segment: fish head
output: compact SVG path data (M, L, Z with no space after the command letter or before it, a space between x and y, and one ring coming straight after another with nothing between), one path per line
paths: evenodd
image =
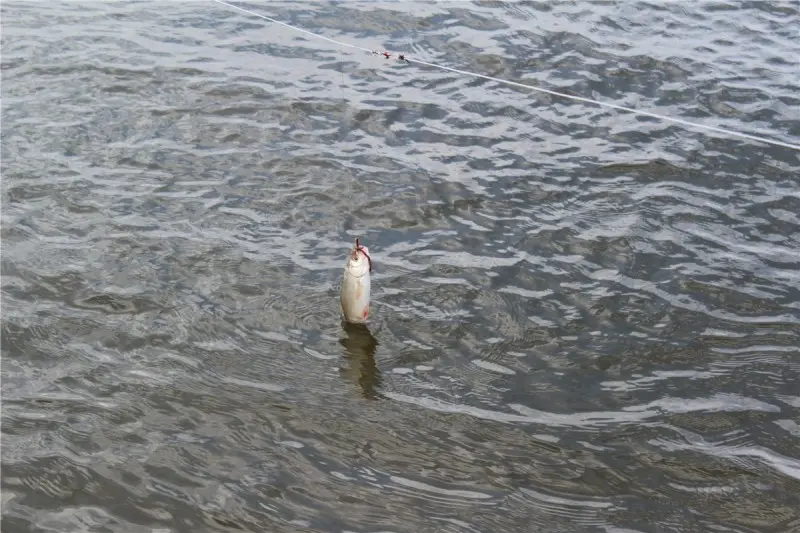
M351 250L348 258L348 262L346 268L349 274L355 277L360 277L369 273L372 269L372 265L369 251L367 247L359 244L358 239L356 239L355 245Z

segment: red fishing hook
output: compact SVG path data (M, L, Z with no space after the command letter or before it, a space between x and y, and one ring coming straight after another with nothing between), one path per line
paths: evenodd
M360 252L366 257L369 265L369 270L371 273L372 269L372 265L370 256L364 251L364 247L359 244L359 240L360 239L356 238L355 243L355 247L356 257L359 251Z

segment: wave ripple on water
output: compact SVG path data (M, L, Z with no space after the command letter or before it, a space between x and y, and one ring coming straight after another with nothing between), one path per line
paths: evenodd
M800 158L791 150L689 131L676 126L443 72L395 64L308 38L209 2L3 3L2 393L3 523L8 531L387 531L398 532L581 531L689 531L784 532L800 530L800 183ZM795 144L800 136L800 12L792 3L350 3L242 5L307 29L360 45L407 52L421 59L739 131L762 132ZM370 331L340 326L335 292L347 248L356 235L368 243L375 259L373 323Z

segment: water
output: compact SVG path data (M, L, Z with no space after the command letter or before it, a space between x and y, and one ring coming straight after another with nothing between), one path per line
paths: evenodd
M450 73L395 63L303 36L211 2L3 2L2 9L2 312L3 532L522 532L800 532L800 156L794 151L697 131ZM314 3L272 3L246 6L330 37L496 76L796 143L800 137L800 6L796 3ZM368 331L341 326L336 293L348 248L356 236L370 247L374 262L372 323Z

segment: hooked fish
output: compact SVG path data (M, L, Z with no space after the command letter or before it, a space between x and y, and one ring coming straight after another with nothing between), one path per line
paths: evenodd
M350 251L344 271L340 292L340 302L342 312L346 321L353 323L364 323L369 315L370 297L370 274L372 267L370 255L367 247L359 244L359 240L356 238L354 247Z

